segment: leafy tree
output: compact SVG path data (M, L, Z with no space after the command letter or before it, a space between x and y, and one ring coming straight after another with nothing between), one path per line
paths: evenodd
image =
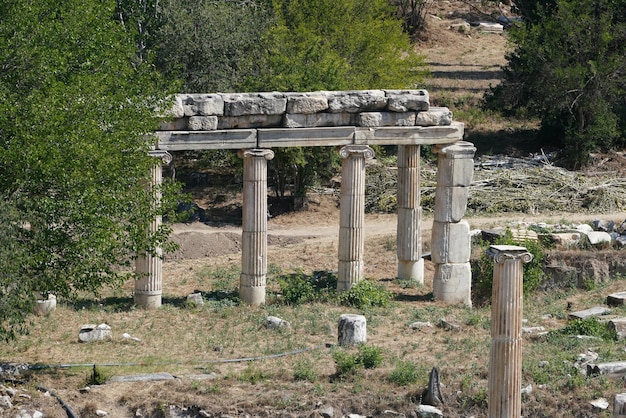
M576 167L587 163L590 151L605 150L624 145L626 136L626 101L624 95L626 80L626 0L557 0L554 7L539 8L539 21L513 29L510 36L516 48L507 56L508 63L504 70L504 81L493 90L487 100L489 106L511 112L524 111L541 118L544 137L552 144L563 148L569 166Z
M160 22L156 34L156 66L162 73L171 78L182 80L184 92L236 92L242 89L242 82L250 73L262 50L262 46L259 41L271 21L267 8L257 1L173 0L161 2Z
M0 193L2 197L0 255L0 339L8 339L25 330L24 326L34 290L70 298L81 291L97 292L102 286L119 284L133 275L131 267L135 251L150 251L166 239L166 227L152 235L146 233L150 221L164 209L154 204L154 195L145 188L150 167L156 162L147 155L151 145L146 135L157 127L157 110L166 106L161 78L146 65L137 66L134 39L114 17L115 1L71 0L60 2L53 0L0 0L0 157L3 163L0 169Z
M262 40L265 52L254 73L249 76L244 84L246 91L304 91L415 87L424 77L423 58L415 53L408 36L402 29L402 21L395 17L393 7L385 0L273 0L271 7L275 22L266 33ZM307 148L276 149L275 158L270 163L270 167L283 194L287 183L294 184L293 194L296 198L296 210L306 206L306 192L316 179L330 177L339 165L338 156L329 149Z

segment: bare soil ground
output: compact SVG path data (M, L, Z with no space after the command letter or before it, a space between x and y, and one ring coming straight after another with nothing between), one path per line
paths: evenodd
M330 405L335 408L334 418L350 413L379 417L412 416L432 365L441 366L446 404L442 406L446 417L486 416L486 368L489 345L489 332L485 308L444 307L431 300L433 265L427 261L425 286L415 286L397 281L395 251L396 215L366 215L366 276L381 283L396 296L396 308L368 310L368 343L382 348L386 358L384 367L364 371L353 379L337 380L330 350L319 345L336 342L336 319L347 308L321 305L294 308L275 305L254 309L213 303L198 309L183 307L186 294L228 288L240 263L240 226L235 222L174 224L174 240L180 244L180 250L166 255L163 267L165 306L154 313L133 309L130 295L132 282L98 300L62 304L50 317L34 318L33 332L10 346L0 346L0 361L69 365L37 371L11 384L28 397L19 398L7 418L20 408L43 411L47 417L67 417L57 400L35 386L53 390L81 417L97 416L96 410L106 411L110 417L165 417L190 416L235 417L319 417L319 408ZM435 104L439 97L478 96L490 83L497 83L500 65L504 63L506 34L464 33L447 29L452 22L477 12L465 3L438 1L431 12L429 37L420 47L433 71L427 85ZM269 260L272 271L292 272L334 271L337 263L338 209L336 195L313 196L310 211L279 215L269 220ZM606 416L571 396L567 398L543 392L525 399L525 416L551 416L534 412L547 403L554 416ZM556 213L533 216L518 214L468 218L472 229L501 226L511 219L531 221L588 220L601 217L619 221L626 219L626 214L593 215ZM82 392L92 367L79 365L112 364L100 368L107 376L154 372L171 372L178 379L167 381L92 385L90 390ZM113 342L87 345L75 342L81 324L106 322L114 328ZM389 383L386 378L404 360L418 364L419 380L409 386L399 386ZM437 322L442 316L462 324L466 332L452 332L438 327L410 330L406 324L418 320ZM278 332L263 329L260 325L267 315L278 315L292 322L292 330ZM550 329L564 324L562 313L544 321L540 312L533 312L532 303L526 317ZM303 348L311 350L302 354L254 361L228 362L233 359L288 352ZM208 187L194 190L198 204L208 209L216 192ZM238 200L238 193L228 194L214 210L232 214ZM424 251L429 251L431 221L427 216L423 225ZM294 370L313 371L316 378L300 380L294 378ZM585 296L560 295L582 307L589 302ZM604 160L605 169L624 170L624 163ZM124 331L142 339L139 343L120 337ZM618 283L603 290L623 290Z

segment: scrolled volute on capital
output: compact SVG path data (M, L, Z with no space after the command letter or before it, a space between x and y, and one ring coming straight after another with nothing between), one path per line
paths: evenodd
M339 150L340 156L345 159L346 158L353 154L362 154L365 159L372 159L375 157L375 153L373 149L366 145L347 145L343 147Z

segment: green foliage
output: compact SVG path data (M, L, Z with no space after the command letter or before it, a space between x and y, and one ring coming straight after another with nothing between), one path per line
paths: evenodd
M494 245L513 245L525 247L532 254L533 258L530 262L523 265L523 293L525 297L533 293L541 284L544 281L545 275L543 271L543 265L545 257L545 251L541 242L532 240L524 240L522 243L514 239L511 230L507 228L505 234L494 242ZM480 299L490 299L493 282L493 259L486 254L488 247L492 244L486 243L482 243L481 258L472 264L472 285L475 290L473 297Z
M298 305L311 302L333 300L337 283L337 278L335 274L329 272L319 271L310 276L308 276L301 272L297 272L293 274L279 277L278 281L281 291L283 302L292 305Z
M488 106L508 112L521 112L541 118L542 136L547 144L562 148L567 164L574 168L589 163L589 152L619 148L624 145L626 138L626 103L624 99L626 80L621 76L626 66L626 0L556 0L552 2L534 2L528 13L534 16L523 25L511 31L511 40L516 46L507 56L508 63L505 69L503 82L493 90L487 100Z
M426 30L426 18L428 10L433 3L433 0L395 0L391 2L398 10L398 12L403 21L403 30L412 37L419 37L420 34Z
M390 373L388 377L389 382L399 386L406 386L414 383L418 381L419 377L419 371L417 366L413 362L409 361L399 361L394 369Z
M92 370L85 380L85 385L88 386L98 385L102 385L106 383L110 376L106 374L94 364Z
M333 359L336 365L336 375L340 378L344 378L357 375L361 369L372 369L381 365L383 361L382 351L379 347L369 346L363 344L358 346L358 350L356 353L347 351L346 349L340 348L336 349L333 353Z
M402 22L394 16L394 10L386 0L273 0L272 10L277 22L266 32L263 42L267 49L256 74L247 81L250 90L272 91L301 91L415 87L424 77L423 59L414 52L408 37L402 30Z
M550 332L565 335L583 335L597 337L609 341L617 341L617 335L614 329L610 329L607 323L600 322L597 318L589 318L570 321L564 328Z
M307 359L303 359L297 361L294 368L294 379L298 381L305 381L314 382L318 379L318 375L314 369L314 364L311 360Z
M380 307L384 307L388 306L392 298L392 294L381 285L369 280L362 280L351 288L349 290L339 293L338 298L340 303L347 306L351 306L357 308Z
M242 81L250 75L264 48L259 41L271 22L271 18L267 9L258 1L245 1L174 0L161 3L160 19L155 35L155 63L158 69L170 78L182 80L184 92L234 92L243 90Z
M169 106L163 99L169 91L149 65L137 65L132 28L125 28L114 18L114 1L96 2L85 0L56 1L46 0L35 2L17 0L0 4L0 153L3 163L0 169L0 192L22 227L18 228L2 225L28 254L28 260L2 261L14 264L12 275L20 285L0 284L8 299L3 298L3 313L18 322L24 319L23 306L9 301L31 294L34 290L70 297L81 291L97 292L103 285L116 285L132 276L133 257L138 252L150 252L167 240L167 225L154 233L146 234L150 221L166 210L155 203L155 195L145 188L150 168L157 162L147 155L152 143L145 137L158 126L157 110ZM12 336L5 322L1 322L0 338Z

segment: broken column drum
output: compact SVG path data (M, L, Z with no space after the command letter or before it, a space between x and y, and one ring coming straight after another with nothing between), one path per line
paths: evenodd
M494 259L492 294L491 327L491 345L488 384L488 418L519 418L521 414L522 356L523 281L523 264L531 261L533 257L524 247L508 245L493 245L488 250L486 254Z
M399 145L398 149L397 162L398 171L397 190L397 217L397 253L398 263L397 278L411 280L424 284L424 262L422 258L422 248L421 227L422 209L420 205L420 145Z
M437 180L433 226L432 231L432 249L431 254L432 260L435 265L435 275L433 281L433 294L435 299L450 304L456 304L461 303L471 307L471 269L470 262L471 245L469 224L461 219L466 212L469 189L473 175L473 158L476 148L470 143L462 141L451 145L436 147L438 155Z
M340 226L338 246L338 276L337 291L346 291L363 279L364 227L365 185L365 160L374 158L374 152L369 146L357 145L341 147L340 154L343 159L342 168L342 177L340 197Z
M135 282L134 301L137 306L147 309L154 309L160 307L162 303L162 248L156 247L153 253L139 253L135 263L135 270L138 278ZM154 205L160 205L161 199L162 171L162 164L169 164L172 160L172 155L165 151L157 150L149 152L149 155L158 159L150 171L150 184L148 185L154 194ZM151 223L149 227L149 233L153 233L159 230L162 223L162 217L158 214Z
M242 301L253 306L258 306L265 303L265 293L267 269L267 161L274 157L274 153L268 149L249 149L238 153L244 161L243 191L242 248L242 270L239 291Z

